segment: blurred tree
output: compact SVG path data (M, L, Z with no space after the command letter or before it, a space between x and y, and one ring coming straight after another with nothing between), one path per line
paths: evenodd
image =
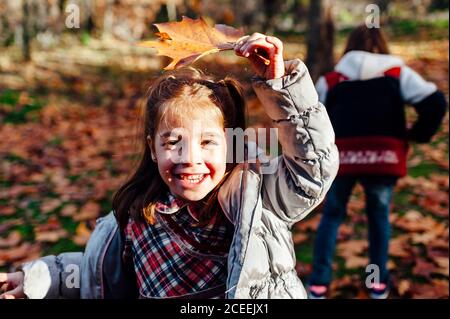
M30 61L31 59L30 37L30 23L32 18L30 12L29 1L27 0L23 0L22 5L22 40L21 44L22 48L22 54L24 61Z
M332 13L333 0L310 0L307 41L307 50L306 65L308 66L311 76L314 81L322 74L332 70L334 66L334 57L333 53L334 43L334 34L335 28Z
M276 16L280 10L283 1L279 0L264 0L265 21L264 22L263 29L265 33L273 33L276 26L275 25L277 21Z
M432 1L429 7L429 11L440 10L448 10L449 8L449 1L447 0L432 0Z
M378 0L374 3L380 8L380 19L382 24L389 21L389 7L390 1L388 0Z

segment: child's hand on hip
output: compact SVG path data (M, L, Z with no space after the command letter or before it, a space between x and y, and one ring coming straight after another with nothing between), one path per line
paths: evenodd
M24 276L24 272L18 271L20 272L8 273L0 273L0 287L3 289L0 292L0 299L17 299L26 297L23 290Z
M248 58L251 63L256 74L268 80L283 77L285 74L285 69L283 55L283 43L278 38L258 33L254 33L254 34L240 38L236 43L234 49L237 55Z

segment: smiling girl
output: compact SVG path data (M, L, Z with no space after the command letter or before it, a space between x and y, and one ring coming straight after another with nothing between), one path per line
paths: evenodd
M283 43L276 38L257 33L240 39L235 46L236 54L248 58L256 74L252 85L278 132L283 154L267 163L271 170L264 170L261 164L262 152L247 142L247 155L244 161L236 160L236 142L226 137L227 129L245 129L244 101L238 83L230 79L217 81L192 69L170 72L154 81L148 93L142 140L146 150L133 176L116 192L113 202L113 213L99 220L84 253L66 253L56 256L48 256L24 265L18 273L0 274L0 283L6 283L7 291L1 296L8 298L220 298L306 298L305 290L295 270L296 258L290 230L293 224L302 219L322 201L337 172L338 156L332 128L326 110L320 102L305 65L299 60L283 62ZM270 62L267 66L258 55L267 56ZM75 270L79 270L81 277L77 279Z

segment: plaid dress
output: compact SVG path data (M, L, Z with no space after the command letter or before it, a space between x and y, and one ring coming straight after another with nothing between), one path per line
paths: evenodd
M224 218L213 218L205 227L198 227L197 209L195 205L186 203L176 198L170 193L156 204L156 222L152 225L130 219L126 229L126 249L131 249L137 282L141 297L146 298L194 298L203 292L203 297L218 297L224 295L227 276L227 254L231 243L233 226Z

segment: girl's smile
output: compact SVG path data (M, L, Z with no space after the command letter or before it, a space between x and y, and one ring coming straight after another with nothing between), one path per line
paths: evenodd
M175 177L180 180L180 183L185 187L195 187L202 183L205 179L209 177L209 174L175 174Z

